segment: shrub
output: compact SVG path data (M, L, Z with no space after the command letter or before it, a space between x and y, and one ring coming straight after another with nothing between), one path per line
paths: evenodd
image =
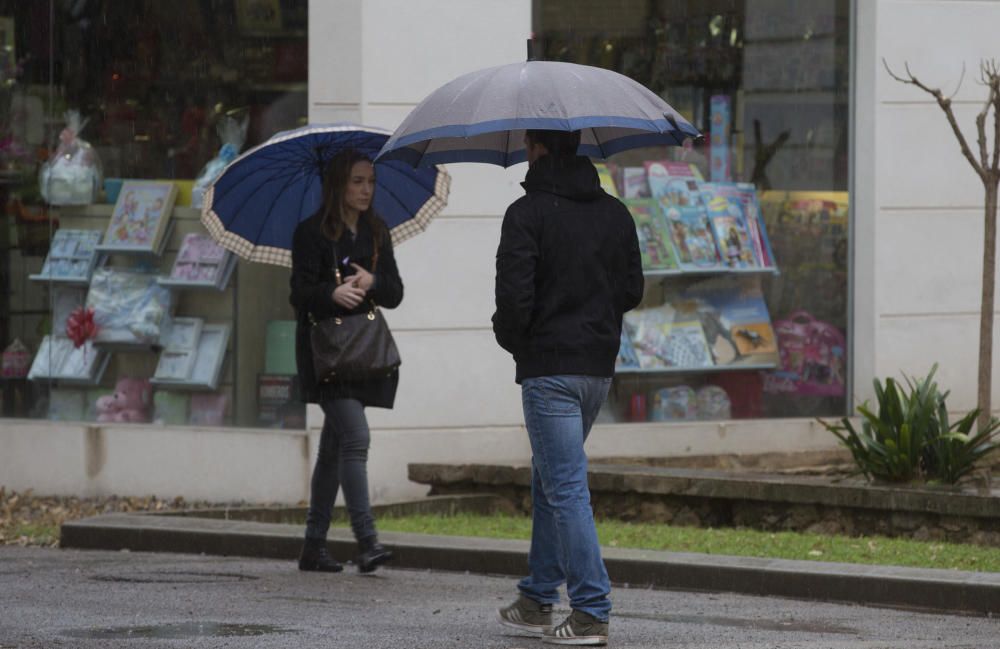
M892 378L886 379L884 387L877 378L874 383L878 409L874 413L866 402L856 409L862 418L859 432L847 417L834 424L818 420L849 449L860 473L868 479L895 482L921 481L954 484L974 469L977 463L1000 445L994 439L1000 424L996 418L991 418L987 426L975 433L971 432L980 411L976 408L952 424L949 419L946 403L948 392L941 393L933 379L937 367L936 363L925 378L918 380L905 377L907 390Z

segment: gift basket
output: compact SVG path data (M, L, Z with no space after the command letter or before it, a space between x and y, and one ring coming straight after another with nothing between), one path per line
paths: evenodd
M83 119L78 111L70 110L65 113L66 126L60 133L56 151L42 167L39 176L40 191L45 202L52 205L86 205L94 202L102 182L102 171L99 157L91 145L78 136L88 121Z
M217 130L220 138L223 143L217 155L206 164L199 173L192 190L191 206L199 209L202 205L204 196L208 189L229 163L237 157L246 139L248 119L238 122L232 117L226 116L218 123Z

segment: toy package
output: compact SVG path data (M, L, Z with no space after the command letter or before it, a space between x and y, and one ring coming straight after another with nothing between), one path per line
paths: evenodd
M96 322L99 328L96 339L97 343L138 343L149 344L158 342L161 331L169 328L169 314L171 306L171 291L157 283L155 275L133 271L106 268L95 270L85 306L94 310Z
M842 396L845 390L846 352L846 341L844 335L837 327L816 319L806 311L797 311L785 319L774 322L774 327L779 349L781 369L765 375L764 391L771 393L793 393L801 395L828 396Z
M94 202L102 183L102 172L100 160L96 152L90 144L78 136L88 121L83 119L78 111L70 110L65 114L66 126L59 135L59 143L54 154L41 168L39 178L40 191L44 200L50 205L86 205Z
M653 393L653 405L651 415L651 421L667 421L696 419L698 415L696 392L686 384L675 387L663 388Z
M202 205L205 193L226 167L230 163L237 157L246 139L248 119L238 122L233 117L226 116L218 124L217 131L223 143L216 157L212 159L203 167L195 181L192 193L191 206L199 209Z

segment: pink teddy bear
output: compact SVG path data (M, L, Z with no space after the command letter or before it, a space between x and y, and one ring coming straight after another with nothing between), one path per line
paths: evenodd
M119 379L114 394L101 397L96 402L97 422L149 422L149 409L152 398L152 389L149 380L129 377Z

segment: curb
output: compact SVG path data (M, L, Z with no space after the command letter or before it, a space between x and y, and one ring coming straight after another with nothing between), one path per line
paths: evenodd
M995 615L1000 612L1000 573L988 573L695 554L611 548L601 548L611 581L633 587L651 587L675 590L711 591L919 609L937 612ZM302 544L301 525L144 514L111 514L62 524L61 548L189 553L294 560ZM395 533L380 533L380 540L394 551L393 567L517 576L525 574L529 545L528 541ZM351 557L357 552L355 542L348 529L333 528L329 541L330 550L336 557Z

